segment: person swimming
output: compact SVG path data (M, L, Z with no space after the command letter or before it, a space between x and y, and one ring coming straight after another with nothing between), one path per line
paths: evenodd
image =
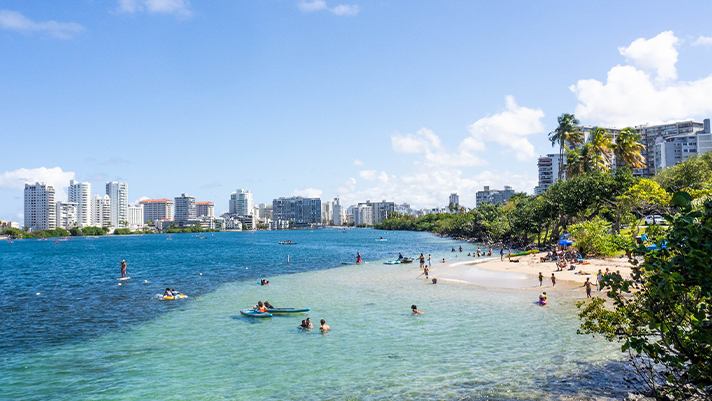
M298 326L298 328L303 330L307 329L306 321L304 320L302 320L300 326Z
M310 318L307 318L305 322L306 326L304 327L307 329L311 329L313 328L313 324L311 322Z
M173 296L172 292L171 292L170 288L166 288L166 289L163 295L164 297L169 296Z
M414 303L411 307L413 316L414 315L423 314L425 313L418 310L416 305Z
M325 321L325 319L321 319L320 324L321 322L321 324L320 328L321 332L326 332L330 330L330 326L327 325Z

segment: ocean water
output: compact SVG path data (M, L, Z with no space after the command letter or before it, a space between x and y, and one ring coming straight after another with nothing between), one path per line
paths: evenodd
M407 257L421 252L432 253L434 258L462 259L477 246L462 243L466 253L451 254L450 248L461 244L423 233L387 233L370 230L319 230L291 232L217 233L202 239L185 234L124 237L70 239L57 245L50 241L21 241L0 244L0 399L45 400L121 399L144 400L166 397L182 399L373 399L581 399L622 398L627 392L623 380L627 374L618 346L595 337L577 335L576 299L581 294L567 290L551 293L549 307L534 306L537 292L520 288L491 288L455 282L425 283L416 264L387 266L381 262L395 258L400 250ZM257 320L241 316L238 310L253 306L258 300L268 300L277 307L310 307L310 313ZM296 328L308 316L316 326L322 317L333 329L326 334ZM190 296L186 300L164 301L156 298L168 285ZM131 280L118 285L120 259L126 259ZM340 262L352 262L357 251L370 263L346 266ZM408 308L415 303L425 314L412 317ZM280 240L294 240L298 245L277 245ZM268 287L257 284L263 276L272 282ZM381 235L389 241L376 241Z

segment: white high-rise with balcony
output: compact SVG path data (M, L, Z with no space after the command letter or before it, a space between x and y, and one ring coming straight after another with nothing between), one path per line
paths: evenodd
M45 183L36 182L35 184L26 183L24 190L24 225L28 227L32 230L50 230L56 228L56 206L54 198L55 192L54 187Z
M107 182L106 187L106 193L110 199L110 226L117 227L123 227L128 219L128 183L121 181L117 181L115 182Z
M92 198L92 226L99 227L110 226L111 213L110 204L110 199L108 195L103 196L96 194Z
M229 206L229 212L236 215L241 216L247 216L253 214L253 200L252 195L249 190L239 189L232 193L231 196Z
M140 203L135 206L128 205L128 220L129 226L133 229L141 228L144 224L144 211L143 207Z
M58 201L56 204L56 212L57 228L63 228L68 230L78 225L77 212L77 203L71 202Z
M71 179L68 189L68 202L72 203L76 203L76 220L78 227L83 228L92 225L92 209L91 188L91 184L87 182L81 183ZM59 223L59 215L58 217L58 225Z
M343 225L347 223L344 209L342 205L339 197L335 197L333 203L332 209L333 219L333 224L338 226Z

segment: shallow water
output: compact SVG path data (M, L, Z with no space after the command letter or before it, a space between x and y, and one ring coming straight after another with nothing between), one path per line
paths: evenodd
M453 242L420 233L389 234L389 244L373 242L373 231L355 230L345 234L328 229L318 233L288 233L306 246L292 246L289 252L307 259L285 269L268 258L262 263L230 275L220 249L248 239L225 232L225 243L206 252L214 257L197 264L204 276L182 278L181 291L194 296L187 300L163 301L151 297L166 284L157 284L154 275L165 281L171 270L136 269L140 278L118 287L115 281L100 281L113 295L61 301L87 312L86 322L70 308L66 315L72 326L85 324L96 328L75 328L80 336L66 340L75 331L69 330L53 341L52 329L35 335L34 346L12 334L2 342L16 348L0 357L0 399L156 399L162 397L192 399L538 399L623 397L622 377L626 370L611 360L621 359L618 347L599 338L576 335L575 292L558 292L547 307L534 306L531 291L486 288L458 283L425 284L416 265L387 266L372 257L369 264L341 266L335 262L353 254L350 242L356 243L367 261L370 255L389 256L405 248L406 257L419 248L443 255ZM277 307L311 307L309 314L258 319L242 317L238 310L254 305L259 300L268 300ZM62 313L50 308L22 318L36 329L49 322L62 322ZM124 241L123 250L143 247L162 248L159 238L100 239L94 241ZM300 321L309 316L317 328L319 319L325 319L333 329L327 334L297 330ZM183 252L185 261L204 244L189 238L172 252ZM256 233L248 240L268 245L276 237L274 233ZM93 280L102 280L98 271L86 284L85 297L95 293ZM426 314L411 317L409 305L415 304ZM256 279L269 273L270 286L259 286ZM16 329L6 327L7 317L3 314L3 333L12 333ZM312 235L319 235L312 247L305 248ZM103 267L115 273L118 263ZM89 259L103 257L85 250ZM82 255L81 238L74 245ZM257 245L246 243L243 253ZM142 301L126 298L138 293ZM59 289L63 280L53 282ZM402 235L402 243L393 238ZM352 236L343 244L343 236Z

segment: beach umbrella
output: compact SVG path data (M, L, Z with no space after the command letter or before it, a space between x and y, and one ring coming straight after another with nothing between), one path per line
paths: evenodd
M570 240L560 240L558 243L558 245L563 246L568 246L573 244L574 242Z

